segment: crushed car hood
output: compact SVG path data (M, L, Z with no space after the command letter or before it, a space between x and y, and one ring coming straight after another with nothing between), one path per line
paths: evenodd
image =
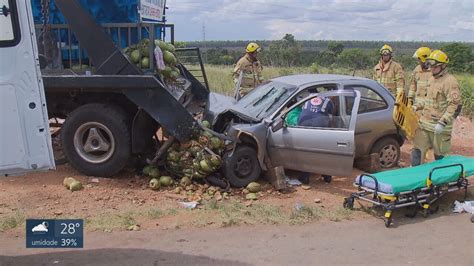
M249 122L259 122L259 120L246 114L245 110L238 107L234 98L221 94L212 92L209 96L209 104L208 113L212 115L211 121L215 119L220 115L225 113L230 112L239 117Z

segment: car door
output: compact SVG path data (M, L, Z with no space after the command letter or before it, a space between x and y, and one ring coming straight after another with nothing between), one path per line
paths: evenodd
M360 92L361 96L358 112L358 120L355 131L356 158L363 156L369 153L369 150L374 141L385 134L393 134L396 130L393 125L391 113L387 101L374 89L366 85L352 84L350 85L345 85L343 89L350 90L356 90ZM345 112L349 115L352 109L352 98L347 98L344 103L345 107Z
M358 107L360 99L360 93L357 91L348 91L338 90L312 95L306 98L294 105L286 112L282 115L284 120L292 110L317 97L329 97L334 104L334 111L330 119L331 121L329 126L322 127L312 126L286 126L274 132L270 127L268 138L268 151L273 165L282 166L287 169L291 169L329 175L348 175L351 173L355 153L354 134L356 124ZM354 101L353 110L351 115L347 116L342 112L341 107L345 97L353 97Z
M0 0L0 148L0 175L20 174L33 170L43 170L55 168L50 136L44 91L38 61L38 56L30 1Z

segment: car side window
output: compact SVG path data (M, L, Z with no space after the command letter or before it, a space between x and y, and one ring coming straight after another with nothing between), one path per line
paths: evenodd
M358 113L360 114L370 112L381 110L388 108L388 105L384 99L374 90L370 88L361 86L345 86L345 89L352 89L360 91L361 96ZM346 109L346 114L350 114L353 106L354 98L346 97L345 101Z
M0 47L9 47L14 46L18 44L20 40L20 32L16 5L16 1L12 0L0 0Z
M286 114L285 119L285 123L287 127L329 129L337 129L348 130L351 118L346 116L341 116L340 107L340 103L343 96L334 96L326 97L316 96L304 102L299 105Z

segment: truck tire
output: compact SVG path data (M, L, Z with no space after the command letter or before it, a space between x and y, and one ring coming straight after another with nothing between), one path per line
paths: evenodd
M127 164L131 155L131 141L129 124L126 113L120 108L112 105L104 104L86 104L76 109L70 113L61 128L61 137L63 144L64 153L72 166L84 174L92 176L112 176L124 168Z
M379 167L382 169L392 168L397 166L400 158L400 146L397 140L391 137L384 137L376 142L371 149L371 153L379 154Z
M246 146L238 146L234 151L230 157L230 153L224 154L223 159L223 171L224 175L228 180L232 186L237 187L243 187L256 180L260 177L261 171L260 165L258 160L256 151L252 147Z

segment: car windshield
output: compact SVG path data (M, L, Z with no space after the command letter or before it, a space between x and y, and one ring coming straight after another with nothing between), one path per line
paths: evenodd
M296 91L296 86L288 84L274 81L270 81L270 82L263 84L256 88L244 97L237 102L236 107L239 111L251 117L259 119L265 118L271 114Z

